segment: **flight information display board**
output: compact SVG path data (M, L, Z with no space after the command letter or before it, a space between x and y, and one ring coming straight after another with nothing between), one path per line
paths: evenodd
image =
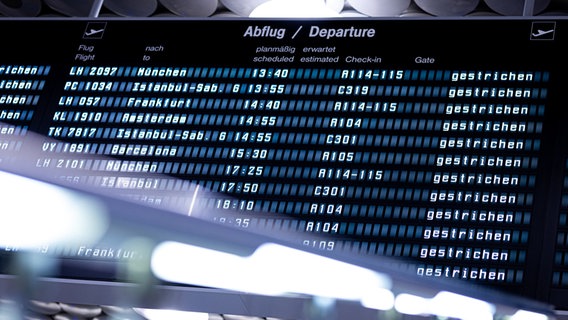
M104 189L152 206L169 208L243 229L295 233L295 241L322 250L401 258L403 267L423 277L464 280L513 292L568 308L568 301L562 298L568 291L568 225L566 125L568 95L565 86L568 21L560 19L493 19L479 20L123 20L2 20L0 26L14 32L4 35L0 61L0 147L2 163L43 172L59 181ZM47 253L76 259L125 260L135 258L137 252L83 246L75 248L41 248ZM43 138L30 140L30 132L39 133ZM191 196L199 189L200 199Z

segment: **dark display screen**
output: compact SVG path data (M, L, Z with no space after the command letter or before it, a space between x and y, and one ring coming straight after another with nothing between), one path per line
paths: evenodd
M151 20L3 20L0 27L15 31L3 35L0 59L0 146L2 163L45 173L60 182L92 186L153 206L167 208L244 229L293 233L300 244L327 251L344 251L367 255L401 257L401 266L423 277L465 280L552 303L561 309L567 308L568 272L567 128L566 52L568 21L553 19L495 19L477 20ZM134 258L135 252L83 246L75 248L42 248L47 253L74 259L121 260ZM27 139L30 132L42 134L40 141ZM197 202L192 195L198 186L201 196ZM19 154L25 151L35 154L22 160Z

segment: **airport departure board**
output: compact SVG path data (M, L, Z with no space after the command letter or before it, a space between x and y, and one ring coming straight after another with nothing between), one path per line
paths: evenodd
M343 251L364 255L398 257L402 267L424 277L463 280L500 289L568 308L568 224L568 125L568 103L566 49L568 42L568 21L561 19L470 18L460 19L249 20L3 19L0 23L4 31L0 53L0 151L2 164L42 173L60 182L96 187L148 205L167 208L243 229L292 233L300 244L326 251ZM74 259L122 261L135 258L138 253L119 249L82 246L74 248L40 248L47 253ZM31 140L32 132L42 136Z

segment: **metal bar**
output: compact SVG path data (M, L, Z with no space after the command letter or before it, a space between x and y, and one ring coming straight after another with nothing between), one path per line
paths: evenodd
M94 0L93 4L89 13L89 17L93 18L97 18L103 5L104 0Z
M535 0L525 0L524 3L523 12L523 16L533 16L535 12Z

